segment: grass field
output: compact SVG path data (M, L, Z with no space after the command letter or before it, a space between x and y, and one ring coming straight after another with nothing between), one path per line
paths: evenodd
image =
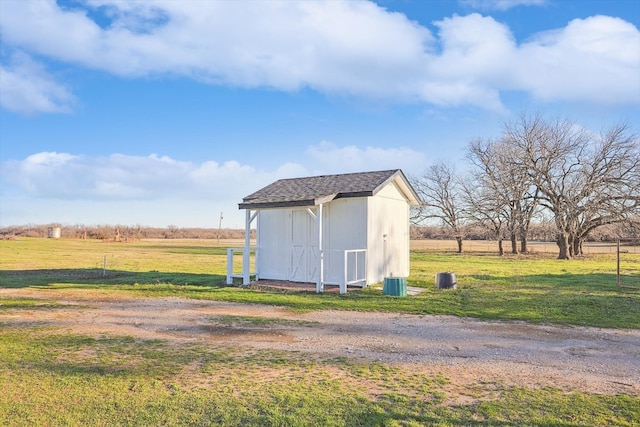
M330 294L267 293L226 286L226 246L239 246L241 242L190 241L160 240L123 243L81 240L25 239L13 241L0 241L0 285L4 287L40 286L85 288L101 292L127 292L142 295L178 295L195 298L282 305L298 310L314 310L328 307L355 310L380 310L422 314L448 314L489 319L518 320L619 328L640 328L640 290L616 287L616 254L595 254L571 261L556 260L553 252L499 257L486 252L471 252L461 255L440 250L412 250L410 285L426 289L419 296L401 299L384 297L380 289L372 288L342 296ZM629 252L622 255L623 284L640 286L640 254ZM445 271L455 271L459 289L452 291L436 290L434 284L435 273Z
M191 343L177 346L156 340L138 340L125 336L83 336L44 326L17 323L0 327L0 426L151 425L345 426L358 425L412 426L425 425L452 426L640 426L640 398L632 394L606 395L554 388L507 387L499 383L483 384L456 393L468 396L470 404L451 401L450 379L439 375L426 375L382 363L365 364L344 358L311 360L295 352L261 351ZM458 255L446 248L415 248L411 253L412 273L408 284L426 289L419 296L403 298L385 297L379 288L339 295L333 294L259 292L225 285L226 246L241 246L243 242L185 241L161 240L123 243L75 240L22 239L0 242L0 287L77 288L96 295L120 293L150 297L168 295L215 300L275 304L301 311L332 308L351 310L375 310L427 314L445 314L491 319L635 329L640 329L640 290L617 287L615 253L589 253L583 258L570 261L556 261L554 253L497 257L481 247L476 252ZM27 310L57 310L57 304L46 300L0 299L0 312ZM627 283L639 285L640 254L630 252L623 254L622 264ZM442 271L455 271L460 287L456 290L435 290L434 273Z

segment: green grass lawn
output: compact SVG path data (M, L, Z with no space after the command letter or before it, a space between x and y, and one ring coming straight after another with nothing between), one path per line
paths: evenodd
M553 254L522 255L501 257L480 253L463 254L412 251L411 256L411 273L407 285L425 288L421 295L404 298L383 296L380 287L338 295L333 294L260 292L226 285L226 248L211 241L142 241L123 243L80 240L24 239L15 241L0 241L0 287L26 287L33 286L49 288L69 287L91 289L95 292L125 292L149 296L173 295L194 298L281 305L297 310L316 310L329 307L350 310L378 310L422 314L444 314L482 318L621 328L640 328L640 290L616 287L616 254L597 254L571 261L557 260ZM624 283L640 286L640 254L623 253L622 266L631 273L625 276ZM458 282L457 290L436 290L434 283L435 273L444 271L455 271Z
M420 374L405 368L378 363L367 364L348 359L310 359L302 354L190 343L177 345L157 340L138 340L125 336L85 336L58 329L19 322L0 324L0 426L157 426L162 425L291 426L640 426L640 397L631 394L605 395L553 388L508 387L499 383L479 384L467 390L451 391L449 377ZM485 254L460 254L412 251L412 272L408 285L426 288L421 295L403 298L383 296L380 289L368 289L343 295L306 293L264 292L225 286L226 250L212 242L145 241L124 243L72 240L23 239L14 241L0 241L0 287L75 288L91 293L124 293L149 297L170 295L193 298L283 305L296 310L338 309L450 315L619 328L640 328L640 291L616 287L615 255L605 254L569 261L557 261L553 255L499 257ZM0 298L0 311L18 314L23 310L57 310L60 306L51 301L22 298ZM441 271L455 271L459 287L455 290L435 290L434 274ZM624 267L631 272L640 260L637 254L625 254ZM222 317L221 322L253 322L257 320ZM463 403L451 401L452 396L467 396Z

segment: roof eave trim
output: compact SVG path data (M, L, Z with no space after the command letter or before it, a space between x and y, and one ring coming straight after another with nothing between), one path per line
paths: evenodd
M343 198L348 198L365 197L369 197L374 195L374 191L363 191L359 192L354 192L338 193L336 199Z
M336 198L337 194L330 194L328 195L320 196L314 199L308 199L288 201L262 202L244 202L239 204L239 209L261 209L274 208L297 207L312 207L332 201Z
M311 199L307 200L286 201L276 202L244 202L239 204L239 209L264 209L273 208L296 207L310 207L315 205L315 200Z
M316 206L321 204L329 202L335 199L338 194L336 193L333 194L325 195L317 197L315 200L315 204Z

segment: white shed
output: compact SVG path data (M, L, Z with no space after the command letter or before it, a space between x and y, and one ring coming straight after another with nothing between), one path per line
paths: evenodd
M322 292L325 285L339 285L341 294L346 292L347 286L365 286L381 282L388 276L405 277L409 275L409 246L410 242L409 223L410 206L419 204L419 197L401 170L392 170L319 176L279 180L244 198L238 208L246 209L245 240L242 275L244 284L249 284L250 248L249 234L252 222L256 220L257 238L254 264L256 280L264 279L316 283L316 292ZM228 283L234 278L233 272L228 270ZM228 269L233 270L231 261Z

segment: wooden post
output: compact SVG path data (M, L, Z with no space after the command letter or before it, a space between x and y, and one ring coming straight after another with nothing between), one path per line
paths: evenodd
M227 275L226 284L229 285L233 284L233 265L234 249L232 248L227 248Z
M343 279L341 283L340 284L340 288L339 290L340 294L345 294L347 293L348 271L348 256L349 252L346 250L343 252L344 256L344 266L343 264L344 270Z
M620 238L618 238L617 241L617 284L618 288L621 284L620 275Z
M316 285L316 292L320 293L324 291L324 261L323 238L323 205L322 203L318 205L317 212L317 223L318 237L319 259L319 268L318 281Z
M250 285L250 233L251 213L250 209L246 209L245 234L245 242L243 256L243 285Z

